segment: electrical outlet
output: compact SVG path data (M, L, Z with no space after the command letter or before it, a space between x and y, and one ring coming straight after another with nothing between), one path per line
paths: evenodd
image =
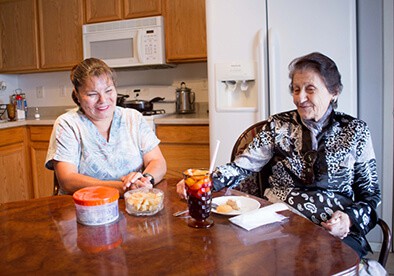
M44 97L44 88L43 86L40 86L36 87L36 95L37 99L43 99Z

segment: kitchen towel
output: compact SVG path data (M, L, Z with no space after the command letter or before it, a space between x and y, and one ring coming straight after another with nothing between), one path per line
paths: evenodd
M281 214L275 213L279 211L288 210L287 204L282 203L276 203L264 207L259 209L254 210L228 219L233 223L249 231L260 226L282 221L287 218Z

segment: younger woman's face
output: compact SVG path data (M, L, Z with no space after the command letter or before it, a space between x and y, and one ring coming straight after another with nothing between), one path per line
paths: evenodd
M94 122L104 120L112 120L114 112L116 105L117 93L113 81L106 75L102 75L98 77L94 76L87 80L85 84L79 88L76 94L79 101L81 107L87 117Z
M327 88L323 80L319 74L314 71L310 70L306 70L300 71L294 73L292 81L293 92L292 90L293 101L297 108L297 110L302 119L306 120L310 120L312 119L316 121L320 120L327 110L330 103L332 99L336 97L336 96L330 93Z

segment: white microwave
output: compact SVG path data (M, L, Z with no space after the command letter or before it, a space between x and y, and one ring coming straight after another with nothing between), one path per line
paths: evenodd
M135 19L116 21L83 25L83 46L84 58L88 58L93 57L101 59L111 67L115 68L126 67L166 65L165 56L164 25L162 16L150 17Z

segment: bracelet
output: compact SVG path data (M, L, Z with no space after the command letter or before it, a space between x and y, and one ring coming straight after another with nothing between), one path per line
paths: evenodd
M149 173L144 173L143 176L146 177L150 177L150 181L153 186L155 183L154 177Z

